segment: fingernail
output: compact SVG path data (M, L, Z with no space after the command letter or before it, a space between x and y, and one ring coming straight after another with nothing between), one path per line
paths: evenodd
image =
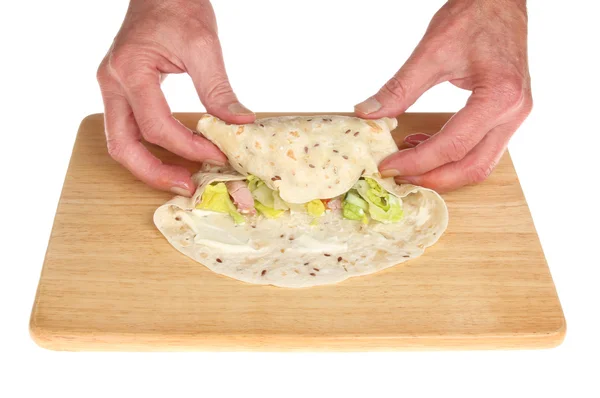
M357 105L355 105L355 111L357 111L364 114L368 114L373 113L381 109L382 105L381 104L376 98L372 97L370 97L370 98L361 103Z
M177 195L188 197L190 196L190 192L187 190L183 188L179 187L171 187L170 191Z
M380 173L383 179L384 178L395 177L400 175L400 171L395 169L388 169L380 171Z
M221 161L213 159L207 159L203 162L214 166L225 166L226 162Z
M394 179L397 184L408 184L419 185L418 182L418 177L410 176L402 176Z
M233 103L228 106L228 110L233 114L238 115L253 115L254 113L238 102L234 102L236 103Z

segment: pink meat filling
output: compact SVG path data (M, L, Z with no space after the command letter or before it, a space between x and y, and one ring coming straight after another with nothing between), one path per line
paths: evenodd
M326 206L328 209L333 210L337 210L342 208L342 202L340 198L339 197L329 201Z
M254 198L249 190L245 181L229 181L225 183L229 193L233 200L233 202L236 206L239 212L243 214L255 214L256 212L254 205Z

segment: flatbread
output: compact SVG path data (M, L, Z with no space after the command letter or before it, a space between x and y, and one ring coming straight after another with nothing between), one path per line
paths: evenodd
M232 164L221 169L206 165L193 176L199 187L192 198L177 197L155 210L154 221L159 230L178 251L216 272L245 282L296 288L336 283L352 277L370 274L420 256L426 248L436 243L448 226L448 212L444 200L434 191L412 185L397 185L393 179L382 179L377 170L379 161L397 150L390 132L396 125L395 119L383 119L372 121L340 116L282 117L257 120L254 124L240 126L227 124L211 116L203 116L198 125L198 130L222 149ZM328 211L316 220L306 212L288 212L276 219L268 219L260 215L248 217L244 225L236 225L230 215L194 209L207 185L220 181L244 180L248 174L257 176L273 189L279 189L280 196L288 203L305 203L311 200L334 197L345 193L363 176L375 179L387 191L402 199L404 216L401 222L386 224L371 220L368 225L343 218L340 211ZM293 151L295 159L287 155L288 149ZM253 146L253 151L244 150Z
M155 212L154 222L173 247L188 257L204 265L213 271L248 283L272 285L291 288L307 287L340 282L351 277L370 274L404 262L422 255L425 249L437 241L447 227L447 209L441 197L433 191L411 185L397 185L391 180L378 180L382 186L394 188L390 192L403 199L404 218L400 223L387 224L371 221L367 226L360 222L344 219L339 212L330 211L313 223L313 218L306 213L287 213L277 219L267 219L261 216L250 217L245 225L236 225L229 215L205 211L193 210L207 185L212 182L236 180L245 178L233 170L219 172L200 172L195 177L201 184L193 198L178 197L162 206ZM223 239L222 244L211 241L216 235Z
M265 182L271 189L278 190L282 199L290 203L305 203L316 198L323 199L331 198L346 193L362 175L378 175L378 165L384 158L398 150L390 133L397 125L397 119L387 118L368 120L345 116L298 116L265 118L248 125L234 125L228 124L211 115L203 115L199 122L197 130L218 146L229 159L232 167L242 175L253 174Z

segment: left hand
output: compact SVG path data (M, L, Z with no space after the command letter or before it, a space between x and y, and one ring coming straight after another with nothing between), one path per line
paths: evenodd
M527 58L527 16L525 0L449 0L434 16L423 38L401 69L373 96L355 107L355 114L365 118L393 117L404 112L428 89L446 80L458 87L472 92L465 106L450 119L437 134L413 148L403 150L381 161L380 173L386 177L396 177L397 182L421 185L443 192L486 180L506 149L510 138L533 109Z

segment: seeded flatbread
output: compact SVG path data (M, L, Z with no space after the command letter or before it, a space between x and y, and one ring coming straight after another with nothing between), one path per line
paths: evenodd
M171 244L182 253L217 273L249 283L295 288L337 283L351 277L370 274L417 257L438 240L447 227L448 213L443 199L434 191L411 185L398 185L391 179L381 179L377 172L377 165L381 159L397 151L389 130L395 127L394 119L373 121L382 131L371 131L372 125L361 119L336 116L314 117L276 118L257 120L253 125L228 125L211 117L203 117L199 124L199 131L218 145L228 156L231 162L239 155L237 167L217 168L205 165L194 177L199 187L192 198L177 197L159 208L154 215L154 223ZM282 177L271 181L271 188L280 189L281 198L291 203L304 203L314 199L336 196L349 190L362 175L372 178L390 193L402 199L404 216L400 222L386 224L371 220L367 224L343 218L340 211L329 211L317 219L304 212L288 212L276 219L268 219L260 215L248 217L245 224L237 226L229 215L195 209L207 185L217 181L245 180L247 174L254 174L267 183L270 175ZM269 147L268 136L289 135L289 131L299 131L298 140L282 138L278 143L284 150L246 154L236 148L240 143L234 135L240 126L244 131L257 137ZM312 163L325 164L336 156L332 148L343 148L349 159L331 161L330 173L336 164L342 192L329 188L326 170L316 177ZM288 162L287 149L322 146L333 153L327 158L326 152L317 152L304 158L296 157L296 163ZM350 126L368 138L351 146L343 144ZM326 119L315 132L307 126L317 118ZM339 165L345 160L350 161L348 166ZM303 181L311 181L309 190ZM328 123L326 131L322 130L323 123ZM252 136L242 142L253 142ZM375 149L368 147L365 142L373 144Z
M271 189L278 190L282 199L290 203L304 203L316 198L323 199L331 198L345 193L351 188L361 175L376 175L378 171L377 165L388 155L397 151L397 147L390 133L397 125L397 119L385 118L377 120L366 120L348 116L278 117L261 119L252 124L242 125L230 125L211 115L204 115L199 121L197 129L207 138L212 141L225 153L234 169L243 175L252 174L264 181Z

